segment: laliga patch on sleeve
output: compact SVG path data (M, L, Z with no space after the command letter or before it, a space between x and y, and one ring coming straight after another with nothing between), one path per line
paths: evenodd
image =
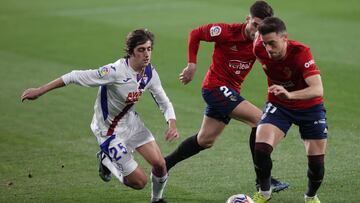
M109 74L110 72L110 66L102 66L104 67L100 67L98 70L98 73L101 78Z
M212 37L219 36L221 33L221 27L219 26L212 26L210 29L210 36Z

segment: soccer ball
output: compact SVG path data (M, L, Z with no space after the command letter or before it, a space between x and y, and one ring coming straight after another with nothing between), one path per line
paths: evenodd
M237 195L232 195L231 198L230 196L226 202L227 203L254 203L254 201L248 196L244 194L235 194Z

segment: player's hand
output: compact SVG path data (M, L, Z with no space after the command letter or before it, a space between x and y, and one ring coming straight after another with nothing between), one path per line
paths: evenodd
M177 130L176 125L176 120L174 119L169 119L168 124L169 122L169 128L166 130L165 135L165 140L167 141L171 141L175 139L178 139L180 136Z
M277 85L273 85L268 88L268 92L273 94L277 97L281 98L282 99L291 99L291 93L286 90L283 86Z
M27 99L28 100L34 100L41 96L43 93L40 88L30 88L26 90L22 93L21 100L22 102Z
M181 72L179 76L179 80L185 85L192 81L194 77L196 70L196 64L192 63L188 63L188 66L184 68L182 72Z

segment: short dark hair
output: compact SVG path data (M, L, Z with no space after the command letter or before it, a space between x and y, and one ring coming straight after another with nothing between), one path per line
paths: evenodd
M263 35L274 32L277 34L281 33L286 32L286 28L285 24L280 18L274 17L267 17L269 18L265 18L260 24L258 28L259 33L262 35Z
M262 19L267 18L265 17L270 17L274 15L272 7L265 1L256 1L250 8L250 13L251 17L256 17Z
M135 47L139 45L143 44L150 40L153 48L154 44L154 34L147 29L143 28L141 29L137 29L133 31L128 34L126 40L124 50L126 54L125 58L129 58L134 52Z

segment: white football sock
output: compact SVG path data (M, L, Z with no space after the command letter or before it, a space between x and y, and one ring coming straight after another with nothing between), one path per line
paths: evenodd
M162 177L156 177L152 172L151 175L151 186L152 192L151 197L151 201L157 201L162 198L163 194L164 188L167 182L168 174L166 174Z

